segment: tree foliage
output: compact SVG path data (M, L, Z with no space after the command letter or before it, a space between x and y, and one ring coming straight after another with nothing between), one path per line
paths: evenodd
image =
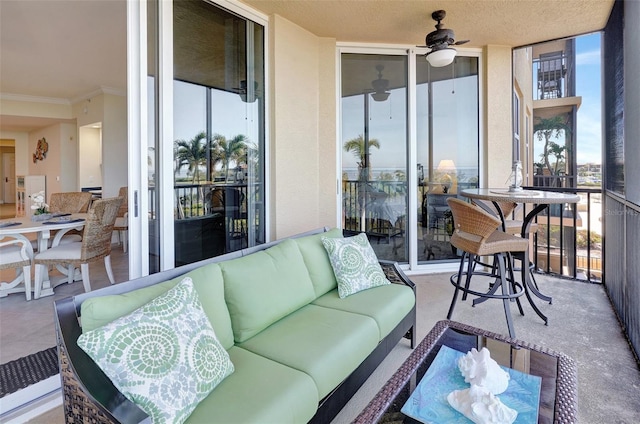
M541 156L543 165L547 168L551 175L557 175L559 170L558 168L561 161L565 159L564 154L567 150L566 139L571 133L571 129L567 123L565 117L561 115L557 115L550 118L543 118L537 117L533 130L538 139L545 142ZM563 146L551 140L565 136L565 145ZM550 161L550 156L555 157L555 163L552 165Z
M206 132L202 131L189 140L175 140L174 145L174 155L176 164L175 173L186 166L189 172L192 176L193 183L200 181L201 168L208 166L212 175L207 176L212 180L215 167L222 162L223 166L223 174L226 181L228 178L230 162L234 162L238 164L247 162L247 156L248 146L246 136L240 134L228 140L222 134L215 134L211 139L207 139Z
M364 167L366 162L368 162L368 167L370 170L371 166L370 160L366 161L365 156L370 153L371 148L374 147L378 149L380 148L380 142L376 139L370 139L368 142L369 151L365 151L365 141L363 135L360 135L357 137L346 141L343 146L345 151L353 153L359 161L357 162L359 171L359 175L363 176Z

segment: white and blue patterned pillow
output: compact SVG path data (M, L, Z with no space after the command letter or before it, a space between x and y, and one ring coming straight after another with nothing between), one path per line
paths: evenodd
M361 233L355 236L346 238L322 238L322 242L327 252L337 280L339 297L344 298L363 290L391 283L386 277L371 246L365 233Z
M80 335L77 343L99 366L111 380L117 389L149 415L154 423L183 423L198 405L220 382L235 370L226 350L221 346L208 319L203 310L191 278L187 277L172 289L131 313L104 326Z

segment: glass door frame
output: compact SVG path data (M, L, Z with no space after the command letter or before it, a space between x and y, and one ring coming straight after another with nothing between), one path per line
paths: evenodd
M403 55L408 56L407 118L406 116L408 138L407 157L408 171L407 181L409 189L407 230L409 257L408 263L399 265L407 274L415 274L429 272L448 272L457 270L460 261L440 262L431 264L418 262L418 235L413 225L417 222L418 199L412 188L417 187L417 93L416 60L423 60L428 50L424 48L397 46L377 46L348 43L337 43L336 54L336 114L337 118L336 133L336 146L337 164L336 175L342 175L342 130L341 83L342 74L341 59L343 53L369 54L380 55ZM482 50L469 48L465 49L456 48L459 56L478 58L478 146L479 168L479 185L484 187L485 177L484 147L485 143L484 126L485 115L484 102L484 74ZM342 212L342 188L338 180L336 220L337 224L341 226Z
M127 43L128 105L128 181L130 194L129 199L129 278L134 279L149 274L149 219L149 189L147 156L148 128L148 110L156 106L147 103L147 30L147 2L127 0L127 25L128 39ZM158 63L157 78L159 83L158 104L158 150L159 160L156 169L159 184L156 193L159 199L160 217L159 232L160 271L174 268L175 264L173 201L173 45L173 1L158 0ZM261 25L264 27L265 99L265 175L264 187L269 187L269 101L269 37L268 16L257 12L247 6L232 0L201 0L218 6ZM265 239L270 241L269 226L269 194L268 189L265 193L265 221Z

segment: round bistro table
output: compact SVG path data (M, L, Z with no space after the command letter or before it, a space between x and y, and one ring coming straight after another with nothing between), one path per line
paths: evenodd
M474 188L462 190L461 195L468 198L488 201L492 202L503 224L503 231L505 228L505 217L500 206L500 202L524 203L534 205L533 209L527 213L523 220L521 231L522 238L528 238L530 226L536 216L551 204L576 203L580 201L580 197L576 194L541 190L529 190L511 191L507 188ZM531 292L537 297L551 304L552 298L541 293L533 282L528 271L529 267L524 264L529 262L529 253L527 250L522 258L522 265L521 269L522 273L523 285L527 299L538 316L544 320L545 324L548 324L548 319L535 304L531 296Z

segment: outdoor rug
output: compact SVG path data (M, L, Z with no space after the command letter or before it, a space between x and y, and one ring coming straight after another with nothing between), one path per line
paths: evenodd
M57 351L55 346L50 348L0 365L0 398L55 375L59 373Z

